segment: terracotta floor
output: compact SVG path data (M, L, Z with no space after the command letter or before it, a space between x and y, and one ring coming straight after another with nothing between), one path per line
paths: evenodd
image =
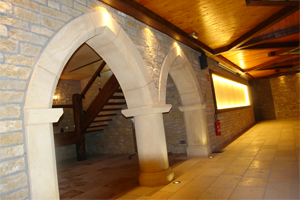
M299 199L299 119L287 119L285 120L273 120L260 122L224 149L223 153L212 154L213 158L191 158L184 161L186 157L182 155L178 157L174 156L170 158L173 164L172 168L175 173L175 181L180 181L179 185L171 183L169 185L157 187L140 187L137 182L138 170L137 156L130 161L128 161L126 156L117 156L107 155L100 158L93 158L79 164L74 162L68 165L59 167L59 179L62 199L138 199L248 199L285 199ZM99 161L107 157L103 163ZM100 172L107 169L107 173ZM119 195L126 192L123 196Z

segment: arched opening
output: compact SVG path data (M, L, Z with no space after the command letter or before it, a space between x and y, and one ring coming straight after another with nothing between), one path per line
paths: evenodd
M60 76L64 67L69 59L73 54L83 43L87 44L103 58L110 67L115 75L123 91L129 109L122 112L129 116L134 116L136 123L136 128L139 136L137 137L139 152L139 163L141 172L139 180L141 185L146 185L151 186L169 183L173 178L173 172L169 167L165 145L156 144L156 137L160 137L163 142L160 143L165 144L163 124L161 114L169 110L171 106L165 105L159 105L157 101L157 94L152 80L148 73L144 62L139 53L129 38L123 30L109 15L106 11L99 11L86 14L74 20L61 29L48 45L44 51L35 67L29 86L27 93L25 105L25 121L29 174L31 195L33 199L59 199L52 123L57 121L62 114L62 108L52 109L52 104L54 92ZM159 152L148 152L148 144ZM149 139L146 130L155 133Z
M159 85L159 102L164 104L166 100L166 90L168 73L172 77L180 96L182 107L179 107L179 110L183 112L184 117L187 141L187 156L206 156L210 154L210 147L207 129L206 119L203 100L200 88L198 81L190 64L188 60L179 46L175 43L170 49L164 61L161 72L160 76Z

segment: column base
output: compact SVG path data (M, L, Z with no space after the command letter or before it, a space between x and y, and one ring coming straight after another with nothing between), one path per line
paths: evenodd
M169 167L169 168L163 171L158 172L154 172L150 173L140 172L139 179L139 184L142 186L146 186L151 187L165 185L169 183L173 180L174 176L174 174L173 170Z
M205 157L210 155L211 153L210 145L195 145L193 146L188 146L187 149L187 156L192 157Z

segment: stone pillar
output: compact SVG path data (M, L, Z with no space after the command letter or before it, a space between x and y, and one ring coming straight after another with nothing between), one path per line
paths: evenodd
M187 146L187 155L190 156L198 156L202 157L210 155L211 152L209 139L207 129L207 125L205 111L206 104L195 104L191 105L179 107L179 110L183 112L184 114L184 118L186 130L188 148Z
M162 113L167 112L171 109L171 105L152 105L139 108L129 109L121 111L127 117L134 116L136 136L140 169L139 182L141 186L157 186L167 184L174 178L174 174L172 170L169 166L167 151L166 140Z

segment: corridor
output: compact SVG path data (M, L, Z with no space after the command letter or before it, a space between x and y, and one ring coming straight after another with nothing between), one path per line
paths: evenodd
M172 167L175 173L175 180L171 183L165 186L157 187L141 187L136 184L136 188L131 190L116 199L137 199L141 200L146 199L257 199L299 199L299 119L285 119L283 120L270 120L261 122L253 127L236 140L226 147L222 153L214 153L210 155L214 158L190 158L183 162ZM96 195L92 196L87 193L82 192L78 195L67 199L100 199ZM116 174L107 173L108 176L115 176ZM174 184L175 181L181 181L177 184ZM181 159L184 160L184 156L180 156ZM136 177L138 175L131 172ZM127 176L131 174L128 172ZM134 169L137 169L135 165Z

